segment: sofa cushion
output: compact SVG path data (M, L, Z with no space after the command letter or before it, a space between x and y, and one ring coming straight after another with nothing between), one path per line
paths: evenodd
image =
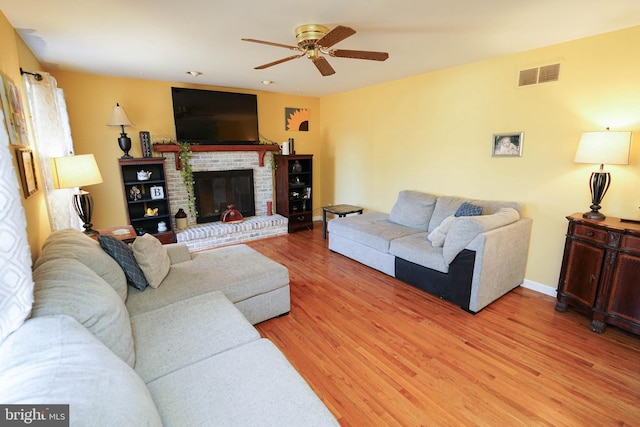
M509 224L517 221L520 217L517 211L512 208L500 208L496 214L466 217L460 217L455 220L446 237L443 248L443 256L446 263L450 264L460 251L464 249L478 234Z
M46 240L42 248L41 254L35 263L33 268L37 268L40 264L53 259L75 259L81 262L106 281L118 294L124 302L127 297L127 281L123 271L115 260L108 255L101 247L99 243L83 233L77 230L71 229L65 229L52 232Z
M443 249L440 247L434 247L427 239L427 233L423 232L393 240L391 244L389 253L397 257L416 264L444 273L449 272L449 264L444 261L443 254Z
M129 284L138 289L143 290L147 287L148 283L143 272L137 262L129 245L112 236L104 235L99 235L98 240L104 251L116 261L124 272L125 275Z
M36 317L55 315L69 315L83 325L119 357L130 365L134 365L135 358L132 333L128 313L122 301L113 289L90 269L80 262L74 259L59 259L42 263L35 269L33 275L35 283L35 299L31 316Z
M0 346L0 401L4 404L69 404L69 426L161 426L162 422L156 407L146 386L137 374L74 319L67 316L48 316L29 319Z
M389 245L392 240L409 235L419 233L419 229L411 228L388 221L389 216L378 212L368 212L364 214L334 219L328 222L329 238L333 235L338 235L344 238L385 253L389 252Z
M174 371L221 352L260 338L258 331L253 327L236 307L220 292L211 292L173 303L167 306L132 316L131 322L136 352L136 362L135 369L146 383Z
M454 216L456 212L460 207L467 200L459 197L447 196L440 196L437 200L428 228L428 232L432 232L435 228L441 224L444 219L450 216Z
M195 253L192 260L173 264L169 273L159 288L147 288L144 292L130 287L127 307L131 315L162 307L171 303L212 291L219 290L234 303L287 286L289 282L288 270L282 265L263 255L246 245L242 244L233 246L223 247Z
M461 206L457 209L454 215L455 217L466 216L476 216L481 215L483 211L483 207L467 202L463 202Z
M131 247L134 256L150 287L156 288L160 285L170 270L171 262L167 251L159 240L150 234L146 233L143 236L137 237Z
M339 426L331 413L273 343L265 339L260 339L216 355L157 379L147 384L166 426L260 426L264 427L289 426ZM188 395L189 405L185 405L183 401Z
M390 222L409 227L426 231L435 207L437 197L430 194L407 190L399 192L397 200L392 208L388 218Z

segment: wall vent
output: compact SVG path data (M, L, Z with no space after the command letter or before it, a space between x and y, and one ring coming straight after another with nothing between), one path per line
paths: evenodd
M520 71L519 82L519 86L523 86L535 84L537 83L538 73L538 68L531 68L533 69L529 69Z
M560 65L559 63L557 64L549 65L540 67L538 79L538 83L542 83L554 81L558 81L559 77Z
M533 68L519 71L519 80L518 87L550 82L559 80L560 63L550 65L542 66L538 68Z

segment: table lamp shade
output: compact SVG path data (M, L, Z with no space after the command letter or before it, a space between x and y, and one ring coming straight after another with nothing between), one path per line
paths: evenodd
M575 157L574 162L579 163L608 164L629 164L629 154L630 148L631 132L616 132L607 131L603 132L584 132L581 137Z
M92 185L102 183L103 179L100 172L93 154L80 155L52 158L50 161L54 188L58 189L79 187Z
M129 120L123 107L118 104L113 107L112 114L111 118L107 124L107 125L112 126L133 126L133 123Z
M103 179L96 162L93 154L80 155L52 158L50 159L51 171L53 183L55 189L73 188L92 185L102 183ZM94 235L98 232L93 230L91 220L93 212L93 199L89 192L80 189L77 193L74 194L73 204L78 215L83 222L84 232L88 235Z

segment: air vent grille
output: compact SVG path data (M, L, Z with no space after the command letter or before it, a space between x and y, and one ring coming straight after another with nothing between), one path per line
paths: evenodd
M523 86L533 85L543 83L557 81L559 80L560 64L556 64L548 65L537 68L532 68L520 71L519 74L518 86L522 87Z
M538 83L541 83L554 81L558 81L559 78L560 64L555 64L551 65L545 66L540 67L538 79Z
M519 86L523 86L535 84L537 83L538 73L538 68L531 68L533 69L524 70L520 71L519 82Z

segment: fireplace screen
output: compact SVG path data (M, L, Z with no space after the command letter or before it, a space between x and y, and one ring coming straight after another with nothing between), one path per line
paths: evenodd
M220 221L221 214L226 210L228 205L234 205L236 209L240 211L244 217L255 216L254 187L253 169L238 170L194 172L194 189L198 214L196 219L197 223Z

